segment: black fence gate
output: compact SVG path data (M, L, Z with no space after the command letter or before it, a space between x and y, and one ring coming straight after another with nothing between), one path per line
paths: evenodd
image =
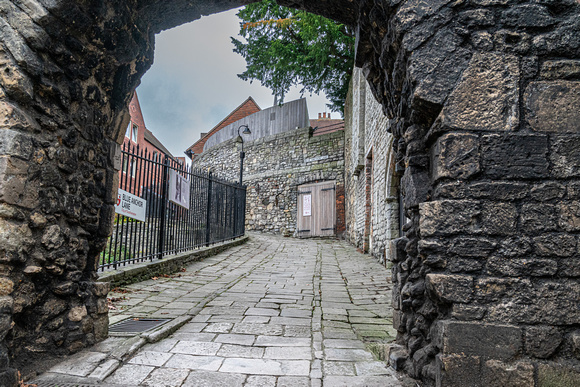
M208 172L191 169L175 160L162 154L148 152L137 147L125 146L122 150L122 169L119 173L119 189L146 200L146 205L143 213L144 221L139 221L124 215L116 214L113 232L105 249L100 256L99 269L115 268L128 264L147 260L160 259L166 255L175 254L242 236L244 236L246 192L246 187L223 179ZM177 191L168 184L179 181ZM170 192L174 201L170 201Z

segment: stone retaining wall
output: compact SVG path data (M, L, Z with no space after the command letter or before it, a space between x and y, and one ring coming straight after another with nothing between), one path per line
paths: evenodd
M297 194L297 187L302 184L332 180L336 180L337 222L337 233L344 233L344 130L319 136L311 136L311 128L301 128L243 143L245 156L243 181L247 188L246 226L248 230L277 233L289 236L294 235L296 230ZM205 170L209 168L214 172L233 180L239 180L239 171L241 144L233 140L229 140L204 152L193 160L193 167Z

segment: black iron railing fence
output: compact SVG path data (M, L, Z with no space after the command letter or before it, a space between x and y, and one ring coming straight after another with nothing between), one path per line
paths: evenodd
M246 187L220 178L208 172L191 169L164 155L125 145L122 150L122 169L119 173L119 189L146 200L146 204L143 215L145 221L139 221L124 215L116 214L113 232L104 251L100 255L99 270L113 268L147 260L160 259L166 255L179 253L244 235L246 191ZM170 187L170 183L176 185L177 188Z

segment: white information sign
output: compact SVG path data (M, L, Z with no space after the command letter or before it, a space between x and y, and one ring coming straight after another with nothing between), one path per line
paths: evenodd
M312 196L310 195L304 195L303 198L303 207L302 205L303 211L303 216L311 216L312 204Z
M146 217L146 200L142 199L137 196L123 190L119 188L118 193L118 197L117 201L115 205L115 213L144 222Z
M170 169L169 180L169 199L170 201L187 209L189 209L190 197L190 181L179 174L176 170Z

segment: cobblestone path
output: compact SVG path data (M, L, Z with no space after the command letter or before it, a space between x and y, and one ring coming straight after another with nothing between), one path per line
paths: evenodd
M383 387L409 385L399 380L394 372L375 358L369 348L375 343L393 340L395 333L392 328L390 301L390 273L371 257L359 253L345 242L333 240L300 240L260 234L252 234L249 242L193 264L177 275L149 280L128 286L118 293L111 292L110 297L118 299L110 315L111 323L128 318L172 318L186 323L168 337L157 341L147 337L113 337L60 363L38 378L39 386L78 382L112 386L212 386L313 386L379 386Z

